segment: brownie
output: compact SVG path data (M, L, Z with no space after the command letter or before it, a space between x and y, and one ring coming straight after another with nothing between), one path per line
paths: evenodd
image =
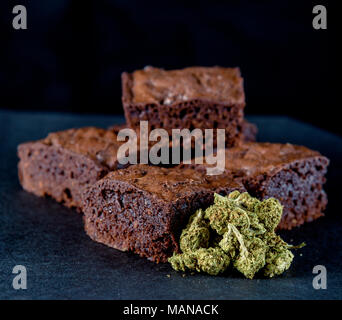
M20 159L18 166L19 179L24 189L39 196L50 196L59 202L63 203L68 207L72 207L81 208L81 197L83 188L88 184L92 184L103 177L110 171L118 169L121 166L117 159L117 150L120 146L113 131L89 127L87 128L75 129L51 133L44 139L37 141L24 143L18 146L18 155Z
M309 222L322 216L327 204L327 196L323 189L323 185L326 181L325 177L329 160L318 152L314 151L302 146L298 146L290 144L266 143L256 143L250 142L230 149L226 149L225 153L226 169L225 173L229 175L230 180L232 175L236 180L240 180L251 195L263 199L274 197L280 200L284 207L282 219L279 226L280 229L290 229L305 222ZM193 165L192 167L202 172L206 170L206 165Z
M214 191L225 195L234 190L244 191L242 184L231 179L227 176L223 179L219 177L210 177L189 167L180 169L170 168L168 169L154 166L142 165L133 165L127 168L111 172L105 177L86 189L84 196L83 207L85 227L85 231L93 240L123 251L131 251L156 262L166 262L168 257L175 251L179 252L178 240L181 232L191 215L199 208L205 208L212 204Z
M179 70L168 71L151 67L145 67L144 69L122 74L122 100L127 123L131 128L138 129L141 120L148 120L150 129L161 128L166 129L171 136L172 129L181 129L186 128L191 130L195 128L208 129L214 129L221 128L226 130L226 147L234 146L242 137L241 128L244 117L245 98L243 86L243 81L238 68L207 67L192 67ZM213 136L216 143L216 129Z

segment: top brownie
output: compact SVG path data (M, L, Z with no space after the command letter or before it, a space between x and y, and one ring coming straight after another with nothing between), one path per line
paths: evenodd
M173 129L187 129L192 130L196 128L203 129L225 129L225 141L227 148L236 145L243 140L243 132L245 99L243 85L243 81L238 68L207 67L192 67L179 70L165 70L151 67L147 67L142 70L122 74L122 101L128 126L136 130L140 127L140 121L148 121L149 129L164 128L171 137ZM216 144L217 131L213 131L214 146Z
M146 67L142 70L138 70L132 73L131 77L132 81L132 85L130 89L130 98L133 103L156 103L166 105L197 99L235 104L239 103L243 104L245 100L243 86L243 81L238 68L207 67L191 67L180 70L175 70L167 71L162 69L151 67Z

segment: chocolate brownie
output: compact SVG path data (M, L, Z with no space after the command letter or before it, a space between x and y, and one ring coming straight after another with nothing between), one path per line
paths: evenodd
M127 123L131 128L138 129L141 120L148 120L150 129L161 128L166 129L171 136L172 129L181 129L186 128L191 130L195 128L206 129L215 129L220 128L225 129L227 147L235 145L241 138L241 128L244 116L245 98L243 87L243 81L238 68L207 67L192 67L179 70L168 71L151 67L146 67L142 70L138 70L130 74L122 73L122 99ZM216 143L216 129L213 136Z
M24 143L18 146L18 155L20 159L18 166L19 179L24 189L39 196L43 196L47 195L64 204L69 207L81 208L81 198L82 190L85 185L93 183L105 176L109 171L114 170L120 167L117 157L117 150L121 144L117 141L115 133L109 130L87 127L88 128L74 129L51 133L44 139L37 141Z
M247 143L226 150L225 154L226 170L230 178L232 174L236 180L241 180L248 192L253 196L263 199L274 197L280 200L284 207L282 220L278 228L285 229L290 229L294 227L313 220L323 215L323 212L327 204L327 196L323 189L323 185L326 181L325 177L329 160L318 152L309 149L305 147L288 144L266 143ZM206 170L206 165L193 165L197 170L202 171Z
M219 177L210 177L190 168L177 169L143 165L133 165L127 168L111 172L102 179L86 189L84 196L83 208L85 225L85 229L88 235L94 240L123 251L132 251L155 262L166 262L168 257L175 251L179 251L178 240L182 229L190 216L199 208L205 208L212 204L214 191L223 194L227 194L234 190L245 191L242 185L227 176L223 179Z

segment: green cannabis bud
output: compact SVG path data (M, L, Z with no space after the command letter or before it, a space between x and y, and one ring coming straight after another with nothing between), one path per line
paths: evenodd
M216 275L225 271L230 265L248 278L253 279L256 273L260 271L266 276L271 277L281 274L289 268L295 255L289 249L296 249L306 245L293 246L288 244L275 234L275 230L279 223L282 215L282 207L277 199L271 198L261 201L252 197L246 192L234 191L225 197L215 194L214 204L205 210L199 210L189 218L189 222L181 234L180 241L180 248L182 253L174 255L168 259L173 268L178 271L192 270L207 273L211 275Z
M192 216L191 216L188 224L182 232L180 239L180 247L183 252L193 251L200 248L204 248L208 247L209 240L210 234L209 227L209 223L204 220L204 212L200 209Z
M229 257L219 248L208 247L210 248L201 248L196 250L192 252L187 252L180 254L175 254L168 259L174 269L178 271L186 271L186 269L193 270L200 272L202 271L211 275L216 275L225 271L229 265L230 261Z

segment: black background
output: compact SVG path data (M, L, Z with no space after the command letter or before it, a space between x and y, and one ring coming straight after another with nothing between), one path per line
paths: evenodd
M1 20L0 69L0 107L5 109L67 111L86 113L122 113L121 100L121 83L120 74L124 71L131 71L149 65L170 69L196 65L239 66L245 79L245 87L247 99L246 114L282 114L294 117L342 134L337 113L338 82L332 80L335 72L337 32L333 16L337 11L332 2L322 1L179 1L97 0L87 1L65 0L41 0L19 1L1 0L0 9ZM328 12L328 30L314 30L312 26L312 7L317 4L326 5ZM28 14L28 30L14 30L12 26L12 9L15 4L25 4Z

